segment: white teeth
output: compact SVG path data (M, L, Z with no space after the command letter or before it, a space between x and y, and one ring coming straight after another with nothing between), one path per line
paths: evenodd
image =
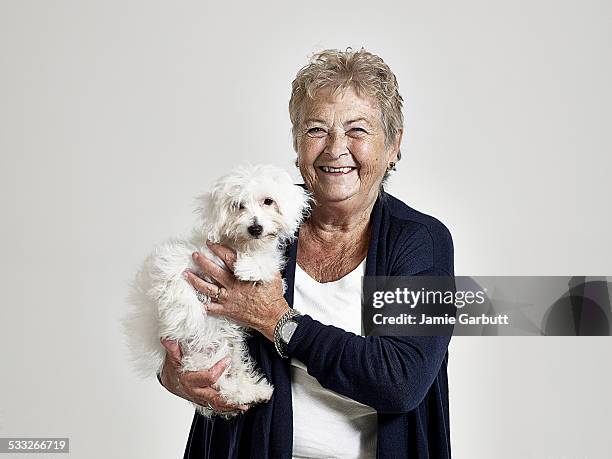
M321 169L326 172L331 172L335 173L339 172L346 173L351 171L353 169L350 167L336 167L322 166Z

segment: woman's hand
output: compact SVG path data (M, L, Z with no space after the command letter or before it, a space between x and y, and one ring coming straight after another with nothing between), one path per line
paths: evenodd
M246 405L233 405L226 403L219 392L211 387L228 367L231 359L227 356L207 370L190 372L180 372L182 356L177 341L161 340L162 345L166 348L166 356L161 375L162 385L170 392L180 397L202 406L207 406L218 412L239 410L245 411L250 407Z
M278 321L289 308L284 296L282 279L279 272L272 282L263 284L238 280L233 273L233 267L236 260L236 252L224 246L207 242L208 248L225 263L227 269L222 268L198 252L194 252L193 259L203 273L213 279L216 283L209 283L188 270L185 274L187 280L195 289L207 295L214 300L204 306L208 314L215 314L222 315L241 324L252 328L258 331L273 342L274 329Z

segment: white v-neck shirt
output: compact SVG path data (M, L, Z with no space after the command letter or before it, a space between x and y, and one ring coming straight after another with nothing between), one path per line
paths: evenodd
M374 458L376 454L377 428L377 415L374 409L335 392L322 387L316 379L308 374L305 364L295 358L291 358L290 362L293 416L293 458ZM337 281L322 283L315 281L296 264L293 307L302 313L307 314L326 325L333 325L361 336L361 283L365 270L365 259L357 268Z

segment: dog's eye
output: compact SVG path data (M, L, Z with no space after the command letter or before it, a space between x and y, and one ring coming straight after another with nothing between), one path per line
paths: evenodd
M242 203L234 203L234 208L238 210L244 210L245 208L244 204Z
M273 204L274 202L274 200L270 198L265 198L267 199L264 199L263 203L268 206Z

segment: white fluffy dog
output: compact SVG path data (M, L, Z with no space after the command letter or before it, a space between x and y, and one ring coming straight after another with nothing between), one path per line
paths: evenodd
M160 338L177 340L182 351L182 371L197 371L209 368L227 355L231 356L231 364L214 386L230 404L251 404L269 400L274 389L256 368L244 340L248 329L220 316L208 316L194 289L181 274L188 269L198 273L198 269L192 260L192 253L198 251L224 268L224 263L206 247L206 240L223 244L236 250L237 258L234 269L235 276L240 280L269 282L284 265L283 248L293 237L305 214L309 209L310 197L304 189L293 184L288 173L273 166L242 166L218 180L209 192L198 198L199 223L188 237L171 239L159 245L146 259L130 288L128 299L132 309L123 322L132 358L141 374L151 375L161 370L165 354ZM210 416L215 413L210 408L193 404L202 415ZM217 413L227 418L236 415L239 411Z

